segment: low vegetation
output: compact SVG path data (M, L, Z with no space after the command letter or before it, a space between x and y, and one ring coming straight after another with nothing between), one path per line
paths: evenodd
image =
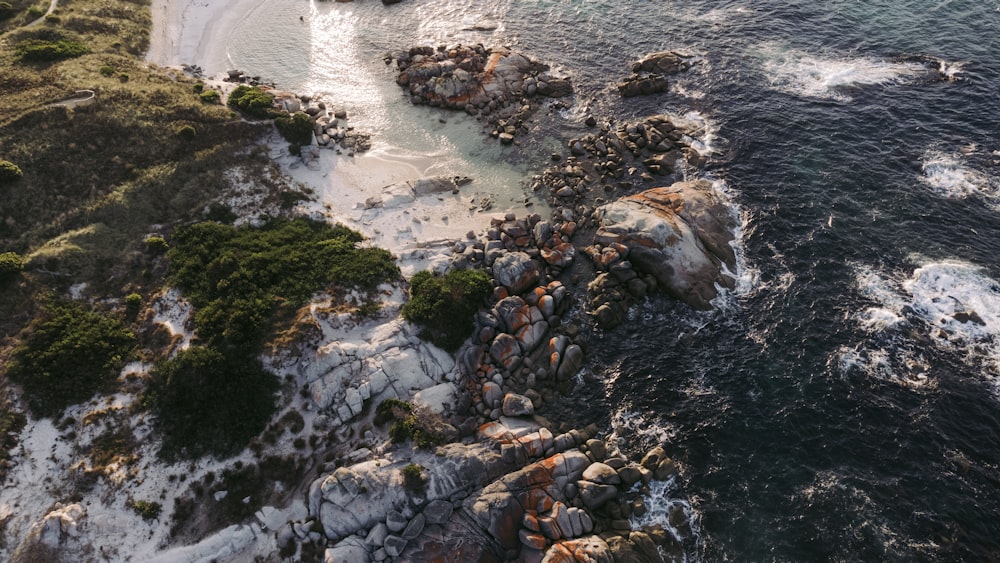
M6 160L0 160L0 184L11 183L23 177L23 172L18 166L11 162Z
M307 114L300 112L289 115L284 115L280 116L275 119L275 124L280 134L291 144L296 146L311 145L314 129L314 124L311 118Z
M423 489L426 483L426 479L423 474L423 467L417 464L410 463L400 470L403 478L404 487L412 491Z
M155 415L155 425L163 436L162 455L169 459L198 457L208 454L222 457L236 453L264 428L274 411L274 394L278 387L277 379L264 368L256 358L243 354L226 355L215 349L199 346L195 346L157 364L150 374L150 383L144 402Z
M23 259L18 253L11 252L0 253L0 283L3 283L16 277L23 270Z
M428 448L448 442L455 437L456 430L439 415L422 405L414 405L406 401L390 398L381 402L376 410L375 422L380 425L393 420L388 432L390 439L395 443L401 443L411 439L417 448Z
M227 104L231 107L238 110L251 117L262 118L269 118L273 116L273 112L272 108L274 101L274 96L259 87L254 86L240 85L229 95Z
M22 385L29 406L38 416L50 416L58 414L68 406L88 399L116 379L123 364L134 346L135 336L115 319L75 302L57 302L46 307L28 326L21 336L21 344L14 349L6 371L6 377Z
M139 500L133 502L131 505L134 511L145 520L157 520L162 510L162 506L157 502Z
M402 313L404 318L423 327L422 337L431 341L449 351L455 351L468 336L472 329L474 315L483 306L484 300L492 293L492 284L488 275L480 270L453 270L442 276L424 270L415 274L410 283L410 300L403 306Z
M90 52L89 48L79 40L70 38L65 38L58 35L54 35L48 39L39 38L23 40L16 45L15 52L23 61L36 62L47 62L79 57Z
M195 326L200 337L211 346L224 345L256 350L262 337L271 327L271 320L278 309L292 310L304 304L317 291L336 288L355 288L372 291L381 283L395 279L399 274L392 255L382 249L361 246L362 235L345 227L300 218L292 220L276 219L260 228L240 228L213 222L198 223L177 231L169 254L171 278L196 307Z

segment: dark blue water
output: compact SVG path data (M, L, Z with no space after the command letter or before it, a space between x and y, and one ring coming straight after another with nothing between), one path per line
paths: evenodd
M660 298L636 307L628 326L593 338L591 369L605 376L606 405L613 420L632 419L617 431L632 452L663 442L683 466L682 487L698 514L702 541L689 555L711 561L936 560L1000 560L1000 414L996 304L1000 297L1000 210L996 204L1000 143L1000 2L914 1L902 2L737 2L631 3L594 10L562 1L531 7L549 15L542 25L552 37L540 51L574 73L580 97L601 111L627 118L660 110L698 110L718 126L717 152L707 173L724 181L746 220L741 243L747 270L757 272L752 287L723 301L720 311L699 314ZM686 49L700 57L698 66L665 98L622 102L607 93L625 59L663 47ZM536 26L509 25L521 48L533 49ZM960 322L946 315L960 302L983 322ZM937 68L953 69L952 80L941 80ZM881 310L892 322L869 323Z

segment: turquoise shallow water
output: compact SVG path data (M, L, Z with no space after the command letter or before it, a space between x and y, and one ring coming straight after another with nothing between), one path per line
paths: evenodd
M751 561L874 560L995 560L1000 558L1000 103L1000 2L910 0L893 2L722 1L648 2L408 2L390 8L373 3L269 2L244 21L246 31L229 44L234 65L275 79L284 87L314 91L343 101L364 125L392 144L417 147L437 143L444 159L457 155L470 167L495 165L511 156L482 141L475 124L455 115L410 107L401 96L381 55L417 43L479 42L513 46L571 76L578 91L574 108L539 121L543 136L506 175L512 182L541 164L557 136L576 130L586 110L623 120L656 112L695 113L709 123L716 151L704 174L723 181L745 219L740 242L749 288L723 299L715 313L696 313L660 298L635 306L625 327L590 337L590 370L604 378L577 390L576 397L596 405L587 416L611 425L630 453L662 442L683 467L682 478L668 497L688 499L697 516L697 536L685 544L690 559ZM612 87L645 52L669 48L695 55L697 64L662 96L621 101Z

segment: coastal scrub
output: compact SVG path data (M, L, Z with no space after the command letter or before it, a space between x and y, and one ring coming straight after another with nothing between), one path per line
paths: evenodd
M405 319L423 326L421 337L427 339L449 351L456 350L470 333L473 323L473 318L491 292L493 287L489 276L481 270L453 270L444 275L437 275L425 270L415 274L411 280L410 299L403 307L402 314Z
M135 336L118 321L77 302L58 302L49 305L30 323L21 336L21 344L14 349L11 360L6 370L7 377L23 386L29 408L39 416L54 416L68 406L86 400L116 379L125 360L134 347Z
M200 338L212 345L227 345L255 349L269 327L272 315L280 309L295 308L304 304L318 291L337 288L355 288L371 292L380 284L398 277L398 269L390 253L382 249L359 246L364 237L346 227L300 218L291 220L275 219L260 228L238 227L212 222L202 222L178 230L173 238L173 246L168 253L171 281L185 293L196 309L195 326Z

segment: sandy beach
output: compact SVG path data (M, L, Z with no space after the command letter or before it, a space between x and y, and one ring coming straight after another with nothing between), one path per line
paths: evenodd
M207 76L212 76L228 69L226 49L229 37L238 23L249 13L261 4L263 0L152 0L152 32L147 60L161 66L178 66L182 64L197 64L203 68Z

